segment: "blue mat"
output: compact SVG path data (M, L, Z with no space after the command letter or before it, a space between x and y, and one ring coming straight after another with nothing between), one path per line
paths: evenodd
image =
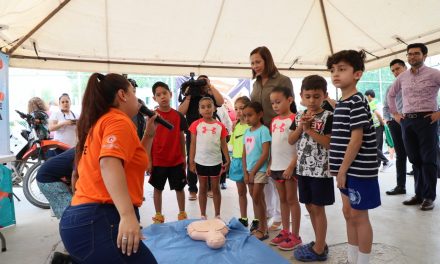
M226 237L227 239L225 246L220 249L212 249L208 247L204 241L196 241L191 239L187 234L186 227L192 222L197 220L187 220L162 224L153 224L143 230L143 234L148 238L144 242L149 248L160 264L193 263L214 263L235 264L250 263L255 264L259 263L264 264L275 263L280 264L289 263L286 259L279 255L268 246L249 234L249 232L237 219L232 218L228 226L230 230Z

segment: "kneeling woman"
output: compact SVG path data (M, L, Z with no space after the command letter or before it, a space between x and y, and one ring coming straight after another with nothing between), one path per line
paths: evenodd
M144 174L147 167L147 155L146 150L151 141L154 130L153 118L148 121L144 138L140 141L137 135L136 129L131 119L138 111L138 102L135 89L123 76L116 74L103 75L95 72L89 79L83 99L82 106L83 115L79 118L77 125L78 133L78 143L76 151L76 160L78 176L75 186L76 190L72 199L72 203L65 211L60 222L60 234L67 250L76 263L157 263L153 255L142 241L143 237L140 228L138 208L142 205L143 195Z

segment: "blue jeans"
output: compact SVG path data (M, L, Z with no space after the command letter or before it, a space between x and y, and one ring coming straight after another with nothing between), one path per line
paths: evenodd
M139 243L139 247L137 253L132 253L131 256L123 255L121 249L117 248L116 242L120 218L117 210L114 205L106 204L97 204L94 203L75 206L70 206L65 210L60 222L60 234L65 247L74 261L74 263L129 263L156 264L157 262L155 258L150 251L142 241ZM139 210L135 208L136 215L139 221Z

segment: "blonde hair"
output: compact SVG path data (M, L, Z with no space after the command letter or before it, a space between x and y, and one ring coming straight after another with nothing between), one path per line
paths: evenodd
M44 111L48 111L48 108L46 104L41 98L37 97L32 97L28 102L28 113L31 113L38 110Z

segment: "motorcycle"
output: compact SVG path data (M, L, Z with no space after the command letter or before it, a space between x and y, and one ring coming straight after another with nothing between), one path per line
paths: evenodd
M28 126L27 129L21 130L21 135L27 142L20 151L16 154L16 161L12 162L13 185L18 185L22 182L23 191L26 198L31 204L44 209L49 209L50 207L48 202L44 195L41 192L37 184L36 177L38 170L47 158L47 154L49 150L56 149L66 150L70 148L67 144L50 139L48 125L48 115L43 111L35 111L30 114L26 114L17 110L15 110L21 118L25 120Z

